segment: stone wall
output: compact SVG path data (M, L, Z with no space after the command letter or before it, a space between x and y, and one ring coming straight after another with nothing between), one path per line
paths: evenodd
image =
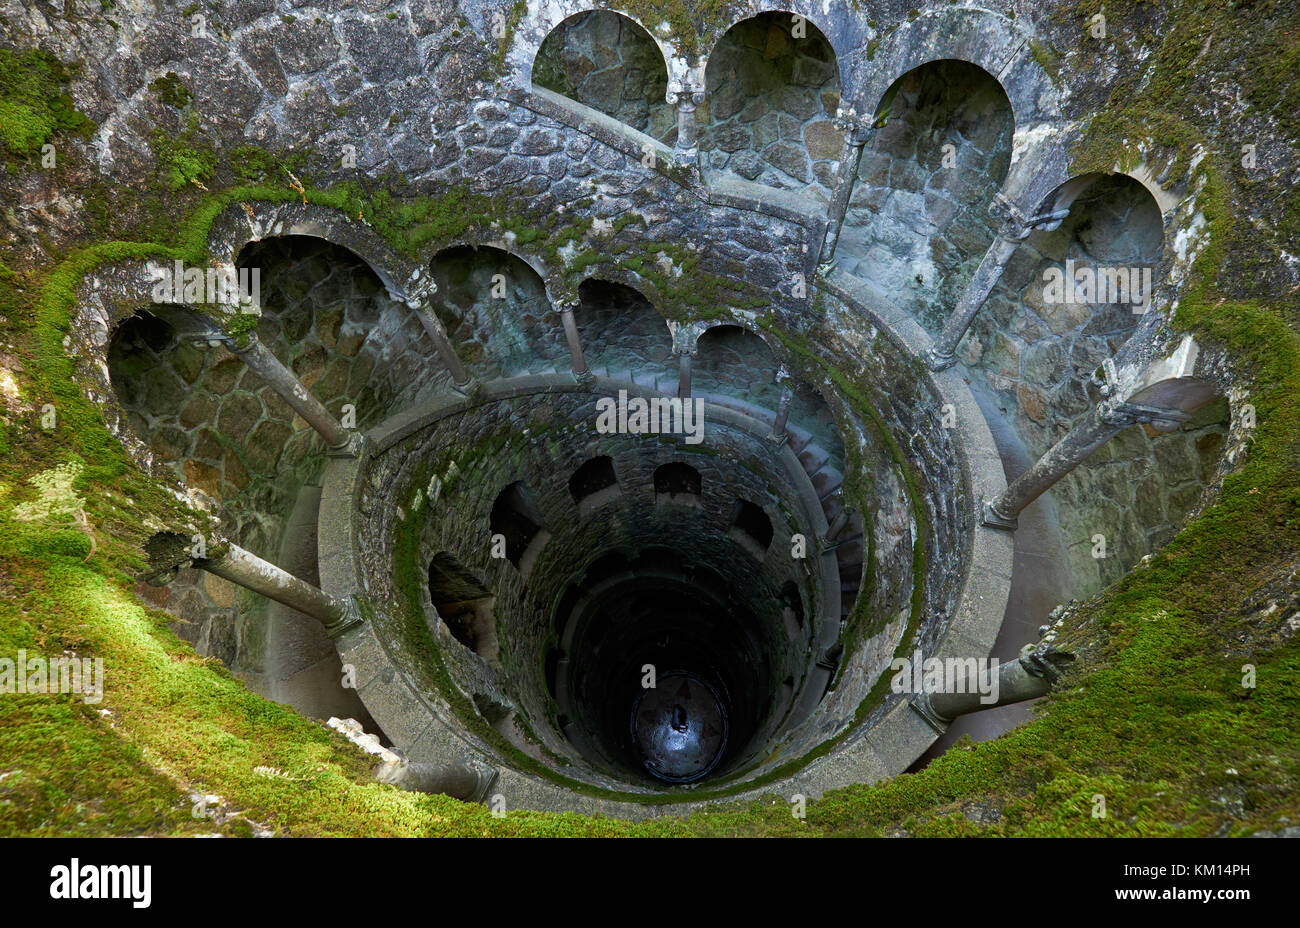
M614 12L599 10L571 16L556 27L543 43L533 63L533 84L553 90L613 117L634 129L669 143L676 138L676 114L666 101L668 78L663 56L651 37L636 23Z
M706 173L725 173L776 188L805 191L813 209L817 201L828 201L843 140L841 132L831 123L840 101L839 75L834 51L815 25L803 19L804 37L793 37L796 18L789 13L764 13L736 24L711 52L706 73L707 100L699 108L701 164Z
M922 65L897 82L886 125L872 132L864 150L836 254L840 267L874 284L930 328L938 328L993 239L996 223L987 211L1009 168L1013 119L1006 93L992 76L975 65L955 60Z

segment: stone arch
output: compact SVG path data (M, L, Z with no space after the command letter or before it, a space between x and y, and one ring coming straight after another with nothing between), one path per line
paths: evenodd
M597 8L571 15L555 26L540 45L532 67L531 82L605 114L651 137L670 143L675 136L676 115L666 101L669 71L662 51L642 25L622 13Z
M775 410L779 404L781 389L777 382L777 373L780 367L776 354L761 336L738 324L725 323L712 325L700 333L697 341L693 378L693 394L719 398L728 405L744 408L760 407L765 410Z
M612 378L638 383L654 389L657 380L666 376L671 369L672 337L664 319L654 305L637 289L624 283L592 276L578 286L579 303L575 311L575 319L589 368Z
M521 20L511 35L510 46L505 51L508 81L519 90L532 90L534 64L544 41L566 20L594 10L589 0L555 0L544 4L529 4ZM638 26L658 47L667 70L669 81L681 80L688 68L686 61L671 39L650 28L636 15L620 10L611 10L616 14Z
M1008 17L985 9L964 7L926 11L885 34L869 53L850 58L851 83L859 88L851 102L851 109L861 118L879 114L892 86L905 74L930 61L942 59L961 60L982 68L1000 82L1012 106L1017 134L1042 123L1059 128L1061 121L1059 94L1049 75L1034 58L1029 35Z
M215 220L208 236L208 250L214 264L237 264L240 256L250 244L270 238L289 236L302 236L320 239L348 251L365 264L386 289L391 299L399 300L404 298L404 284L414 266L412 262L399 256L382 237L365 225L337 209L310 203L291 202L283 204L259 204L259 212L250 217L240 203L227 207Z
M1132 304L1113 301L1097 302L1098 291L1078 294L1086 300L1061 299L1052 282L1075 270L1092 272L1093 278L1108 268L1149 272L1152 285L1165 248L1162 219L1158 205L1140 182L1124 175L1086 175L1069 191L1071 211L1056 229L1035 231L1020 243L958 352L969 368L976 368L1020 431L1049 428L1089 408L1092 402L1085 387L1092 374L1134 334L1145 314Z
M299 379L301 383L338 416L344 403L355 407L357 426L365 428L449 385L451 376L440 365L427 363L433 352L418 316L391 289L366 258L347 247L319 235L289 233L250 240L238 253L237 266L261 268L261 318L256 329L258 337Z
M997 223L989 211L1011 166L1013 122L1010 102L1000 83L984 68L961 59L930 60L900 75L890 87L860 161L836 254L840 268L877 284L911 313L931 324L938 324L993 240Z
M786 190L808 190L828 202L833 184L835 159L840 156L844 136L832 122L841 101L840 61L830 41L811 20L805 20L806 33L801 37L792 36L793 14L768 10L740 20L726 31L710 53L704 75L706 97L696 114L700 124L700 161L706 175L727 176Z
M792 17L802 17L805 21L805 28L810 27L823 35L834 52L841 81L846 86L848 71L846 64L851 58L853 49L864 42L865 36L873 33L872 27L858 17L828 17L823 4L814 0L786 0L779 6L772 6L753 0L743 0L731 7L732 18L707 29L701 40L705 47L696 66L702 74L707 68L720 40L738 24L765 14L784 15Z
M485 379L569 370L570 357L559 313L550 302L544 278L522 257L492 245L453 245L438 252L430 262L430 270L437 287L429 307L442 325L466 368L475 376Z
M1145 189L1160 215L1162 233L1168 226L1170 212L1177 202L1146 170L1090 172L1073 176L1058 186L1040 205L1037 212L1043 214L1072 208L1075 202L1087 196L1088 192L1098 184L1118 176L1128 177Z

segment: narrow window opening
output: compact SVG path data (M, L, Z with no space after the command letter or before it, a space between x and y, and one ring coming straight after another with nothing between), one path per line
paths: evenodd
M670 462L656 469L653 479L657 505L674 504L693 506L697 507L701 505L702 481L699 472L689 465L679 462Z
M497 657L497 640L493 596L474 575L449 554L444 552L435 556L428 567L428 586L431 602L439 617L454 639L486 660L495 661Z
M743 548L756 557L761 559L766 553L774 536L771 521L761 507L745 500L738 500L734 511L732 525L730 534Z
M516 482L505 488L497 497L490 516L490 528L493 536L501 535L505 541L505 557L526 577L551 534L542 527L542 515L523 484Z
M580 515L586 515L603 505L617 498L621 492L614 469L612 459L607 456L600 456L587 461L573 473L569 480L569 490L579 510Z

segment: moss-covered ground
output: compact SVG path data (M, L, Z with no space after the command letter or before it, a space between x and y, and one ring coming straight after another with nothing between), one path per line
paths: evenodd
M292 161L249 150L240 159L210 157L182 133L159 159L158 189L127 196L85 180L87 225L84 241L35 263L5 250L0 263L0 656L74 654L105 657L104 701L89 705L77 696L0 695L0 834L249 834L251 824L294 835L1066 835L1244 834L1300 819L1300 645L1278 615L1245 606L1254 593L1293 574L1300 545L1300 349L1293 293L1251 301L1235 286L1264 252L1233 218L1232 197L1246 182L1219 164L1234 164L1239 140L1224 140L1202 165L1212 238L1174 320L1208 345L1223 345L1248 378L1258 424L1243 460L1211 505L1168 546L1105 593L1073 610L1059 634L1082 658L1036 720L990 743L962 743L923 770L871 787L851 786L809 803L807 821L795 820L783 798L722 807L688 818L632 824L577 816L512 811L502 818L443 797L408 794L369 781L367 759L322 725L260 698L171 632L168 615L146 607L133 593L143 534L195 516L133 468L75 382L63 346L78 280L102 262L158 255L202 261L207 228L224 208L302 197L365 219L403 253L441 239L492 211L453 192L440 201L391 199L353 187L299 190ZM1138 126L1181 154L1193 143L1215 146L1207 127L1169 121L1156 104L1207 66L1186 54L1206 33L1179 29L1153 36L1155 77L1102 115L1078 161L1123 162L1115 139ZM10 175L29 169L46 141L86 130L62 91L67 75L62 64L0 56L0 154ZM1294 117L1294 31L1273 30L1265 65L1245 78L1247 104L1283 121ZM1217 36L1239 4L1189 3L1189 15ZM218 795L235 816L218 822L196 814L192 791ZM154 89L179 109L189 104L182 86L168 80ZM567 227L535 233L539 248L562 248ZM1300 211L1293 198L1276 206L1278 223L1294 222ZM1052 49L1065 80L1073 68L1070 49ZM1275 4L1257 2L1240 15L1273 16ZM1105 797L1106 817L1094 816L1097 795ZM1254 687L1242 686L1247 664L1255 670ZM853 371L832 374L851 389Z

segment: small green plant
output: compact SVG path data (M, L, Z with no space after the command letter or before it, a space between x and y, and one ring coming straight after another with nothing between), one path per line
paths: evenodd
M193 93L179 76L170 71L155 79L149 84L149 88L157 94L162 103L178 108L183 108L193 100Z

